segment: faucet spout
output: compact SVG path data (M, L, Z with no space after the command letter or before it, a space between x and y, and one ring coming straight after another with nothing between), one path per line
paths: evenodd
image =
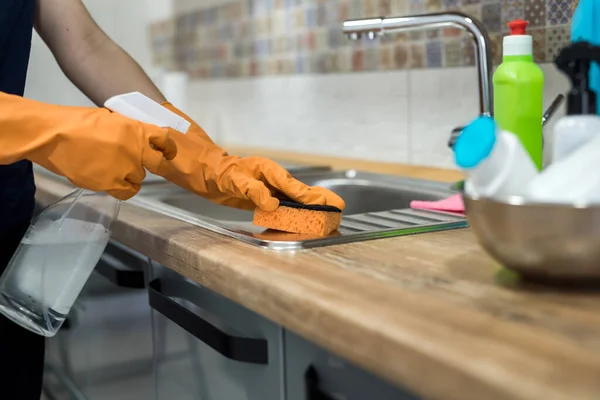
M491 77L491 43L485 27L476 19L460 12L446 12L400 17L388 17L348 20L343 23L343 32L352 39L357 39L363 35L372 37L410 30L417 30L434 29L446 27L456 27L468 32L471 36L476 47L475 58L478 74L480 114L493 116L493 99Z

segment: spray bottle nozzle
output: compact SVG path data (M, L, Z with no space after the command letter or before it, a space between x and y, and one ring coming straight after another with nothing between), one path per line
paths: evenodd
M567 75L571 81L572 86L567 99L567 115L596 114L596 94L590 90L589 81L589 72L592 61L600 63L600 47L594 46L587 42L574 42L561 50L555 61L557 68Z

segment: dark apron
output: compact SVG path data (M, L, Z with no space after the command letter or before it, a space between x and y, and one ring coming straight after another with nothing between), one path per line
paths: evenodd
M23 95L25 84L31 44L35 0L0 0L0 91L16 95ZM22 161L11 165L0 165L0 234L28 222L33 212L35 188L31 161ZM0 146L2 132L0 127Z
M39 400L42 388L45 339L20 327L4 317L0 316L0 394L0 399ZM23 95L30 52L35 4L35 0L0 0L0 91L17 95ZM33 212L35 189L31 162L22 161L12 165L0 166L0 273L4 270L28 226ZM2 141L2 124L0 120L0 146Z

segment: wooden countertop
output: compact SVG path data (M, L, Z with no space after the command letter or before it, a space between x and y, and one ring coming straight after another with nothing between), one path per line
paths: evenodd
M534 287L501 285L497 279L498 266L478 247L471 231L467 229L363 242L291 253L262 250L158 214L125 203L114 231L115 239L219 293L276 322L356 364L427 399L452 400L484 400L507 399L550 400L600 399L600 294L596 292L579 293ZM436 177L448 181L460 179L458 172L398 165L390 168L380 164L376 170L420 177ZM37 175L38 196L43 203L66 193L66 186L50 178ZM282 153L277 153L277 158L283 161Z

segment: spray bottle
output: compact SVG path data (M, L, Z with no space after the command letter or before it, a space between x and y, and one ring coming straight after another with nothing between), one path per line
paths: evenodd
M70 194L45 208L30 226L0 280L0 313L28 330L43 336L52 337L57 333L108 244L111 234L111 227L118 215L121 202L105 193L76 189ZM190 125L188 121L141 94L136 92L123 95L107 100L107 108L134 119L164 127L169 126L183 133L187 132Z

